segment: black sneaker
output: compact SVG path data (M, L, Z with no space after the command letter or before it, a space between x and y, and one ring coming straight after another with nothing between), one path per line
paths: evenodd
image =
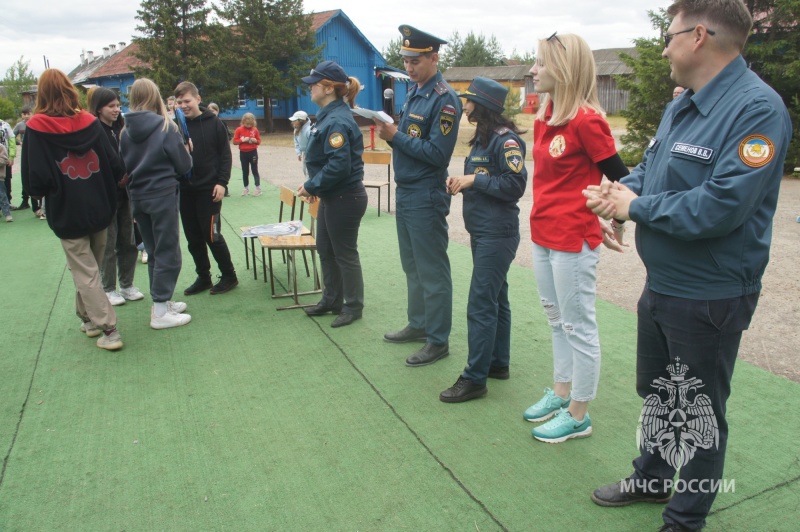
M485 396L488 392L487 386L475 383L461 376L452 387L442 392L439 397L442 402L453 403L459 403Z
M233 275L223 275L219 277L219 281L215 285L211 287L210 292L213 295L225 293L231 290L238 285L238 280L235 274Z
M213 285L210 277L198 276L194 283L184 290L184 295L194 295L210 289Z
M616 507L625 506L636 503L648 503L663 504L669 502L672 495L670 490L664 490L660 483L653 483L658 485L650 486L647 484L642 485L633 479L626 479L625 481L621 481L603 486L595 490L591 495L592 501L601 506L608 507ZM656 491L649 491L648 486L658 490Z
M22 203L17 207L11 206L11 209L14 210L25 210L30 209L30 205L27 203Z

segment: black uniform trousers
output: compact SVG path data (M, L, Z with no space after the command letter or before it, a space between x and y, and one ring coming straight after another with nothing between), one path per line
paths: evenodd
M316 239L323 277L324 287L321 304L331 309L341 309L345 313L360 317L364 306L364 284L357 243L360 224L366 211L368 198L365 188L361 187L354 190L321 198L318 213Z
M637 392L646 402L641 424L653 423L644 416L647 411L648 398L658 394L661 403L670 403L669 388L675 388L671 398L673 402L662 415L664 431L650 443L665 444L650 451L640 444L640 456L633 461L635 471L631 478L661 485L661 481L674 478L676 469L662 457L660 450L670 451L670 444L682 443L684 459L673 497L663 512L664 521L693 529L702 528L716 496L714 483L722 479L728 435L726 415L726 402L731 392L731 380L743 330L748 328L759 298L759 293L721 300L694 300L663 295L645 288L638 305L637 370ZM716 421L716 428L709 424L709 413ZM654 381L659 379L662 386L654 385ZM685 450L694 448L693 456ZM676 453L682 453L680 444Z

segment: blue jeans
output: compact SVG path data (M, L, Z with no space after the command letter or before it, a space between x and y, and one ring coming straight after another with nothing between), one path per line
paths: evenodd
M679 442L688 448L694 448L694 454L683 452L685 462L680 469L680 479L688 483L692 480L705 482L700 488L722 478L728 435L726 415L726 402L731 392L731 380L743 330L748 328L759 297L759 293L723 300L692 300L663 295L645 288L638 305L637 370L637 392L645 401L641 424L643 436L654 446L651 451L640 448L641 455L633 461L635 471L631 478L657 482L673 478L677 469L661 456L661 449L670 450L666 444ZM703 527L716 495L715 489L677 490L663 512L664 521L694 529ZM669 405L656 414L669 417L671 423L659 425L647 412L659 407L659 403ZM686 423L676 423L672 417L673 412L687 413ZM704 446L697 446L697 433L711 436ZM669 394L669 388L683 391ZM661 427L665 430L660 433L652 429ZM710 420L716 420L716 428Z
M451 198L444 187L436 188L409 189L398 187L396 193L396 222L401 262L406 275L408 294L408 324L413 328L426 331L429 342L436 345L448 344L452 321L452 285L450 265L447 249L449 240L446 216L449 212Z
M582 250L577 253L558 251L533 244L533 264L540 298L552 330L554 370L554 383L572 383L572 398L577 401L586 402L595 399L599 380L601 356L595 310L596 286L596 267L599 257L598 250L591 250L585 241Z
M511 312L508 296L507 274L511 263L515 257L520 239L518 234L511 236L471 236L471 245L473 261L473 269L467 311L469 350L468 364L463 373L463 377L479 384L485 385L490 367L509 367L510 356Z

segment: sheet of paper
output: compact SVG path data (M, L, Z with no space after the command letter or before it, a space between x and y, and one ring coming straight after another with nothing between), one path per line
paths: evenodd
M376 119L383 122L391 124L395 122L389 115L382 111L375 111L363 108L354 108L350 110L355 114L370 119Z

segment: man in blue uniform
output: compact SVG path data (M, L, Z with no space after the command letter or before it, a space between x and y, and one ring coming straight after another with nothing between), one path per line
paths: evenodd
M456 93L443 79L438 69L439 47L446 41L403 24L399 29L403 37L401 52L407 73L416 84L410 89L397 126L376 121L378 135L392 146L396 187L396 221L402 266L407 278L408 298L408 326L397 332L388 333L383 337L387 342L398 343L424 341L426 345L406 360L406 365L412 367L429 365L449 355L448 343L452 320L452 285L449 259L447 255L448 229L446 217L449 213L450 197L446 187L447 168L456 143L461 111L461 103Z
M602 185L585 191L588 207L603 217L636 221L636 246L647 270L647 283L638 305L637 390L644 401L639 433L640 454L633 462L634 471L628 479L596 489L591 500L602 506L622 506L638 502L668 503L662 514L665 530L693 530L703 528L722 479L728 434L726 403L731 391L731 379L743 330L747 329L758 302L762 275L768 263L772 226L787 149L791 136L791 121L781 98L749 69L741 54L753 21L741 0L676 0L667 11L672 20L664 41L662 56L670 61L672 80L687 89L667 106L655 136L645 152L643 162L619 183ZM673 481L676 469L680 469L679 480Z

